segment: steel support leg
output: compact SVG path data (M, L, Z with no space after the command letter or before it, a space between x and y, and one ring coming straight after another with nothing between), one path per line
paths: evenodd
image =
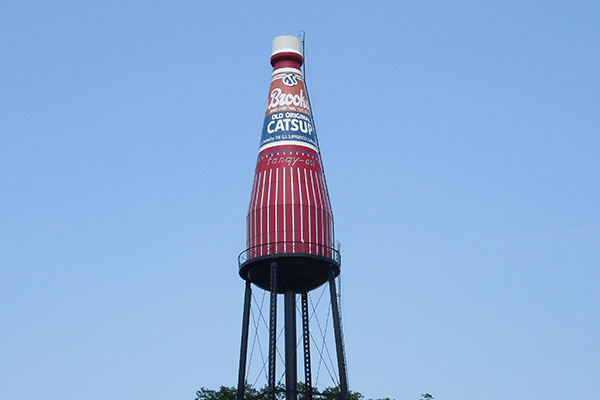
M251 285L250 281L246 281L243 315L241 344L240 349L239 372L238 377L237 400L244 400L245 384L245 379L247 355L249 324L251 300Z
M329 284L331 297L332 311L337 356L340 384L340 390L341 400L348 400L348 389L346 371L345 355L344 350L341 326L341 319L339 309L339 305L336 291L334 274L332 272L329 278Z
M292 290L288 290L284 293L285 329L285 357L286 363L285 367L286 375L286 400L297 400L297 365L296 342L296 295Z
M309 316L308 313L308 294L305 292L301 294L302 310L303 343L304 357L304 370L305 380L306 400L312 400L312 392L311 371L310 348Z
M276 328L277 306L277 263L273 260L270 265L270 305L269 340L269 362L268 381L269 400L275 400L276 390L276 378L275 374L276 358Z

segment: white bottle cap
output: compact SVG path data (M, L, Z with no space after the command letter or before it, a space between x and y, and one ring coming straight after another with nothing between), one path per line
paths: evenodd
M300 39L298 37L290 35L283 35L274 38L272 42L272 56L281 53L294 53L298 54L302 57L302 47Z

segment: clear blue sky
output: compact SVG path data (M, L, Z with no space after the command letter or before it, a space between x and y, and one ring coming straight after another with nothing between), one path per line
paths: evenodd
M350 387L366 396L414 400L427 391L438 400L486 399L490 400L592 398L600 394L600 3L591 1L228 2L190 1L52 2L6 1L0 5L0 381L2 399L193 399L197 388L236 384L244 284L237 274L237 256L245 244L245 219L271 73L269 60L272 37L306 31L307 76L342 253L343 312Z

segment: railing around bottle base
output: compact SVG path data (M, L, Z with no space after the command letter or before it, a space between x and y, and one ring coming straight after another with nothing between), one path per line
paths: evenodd
M287 241L283 242L275 242L257 245L244 250L238 257L238 265L240 266L249 260L258 257L281 254L303 254L320 256L331 259L339 265L341 264L341 256L339 251L329 246L317 243L294 241Z

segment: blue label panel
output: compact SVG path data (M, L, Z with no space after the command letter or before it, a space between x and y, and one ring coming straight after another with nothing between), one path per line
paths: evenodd
M304 113L294 112L282 112L270 114L265 117L261 138L260 147L272 143L279 141L287 141L292 140L310 144L315 147L317 146L314 136L314 131L312 118Z

